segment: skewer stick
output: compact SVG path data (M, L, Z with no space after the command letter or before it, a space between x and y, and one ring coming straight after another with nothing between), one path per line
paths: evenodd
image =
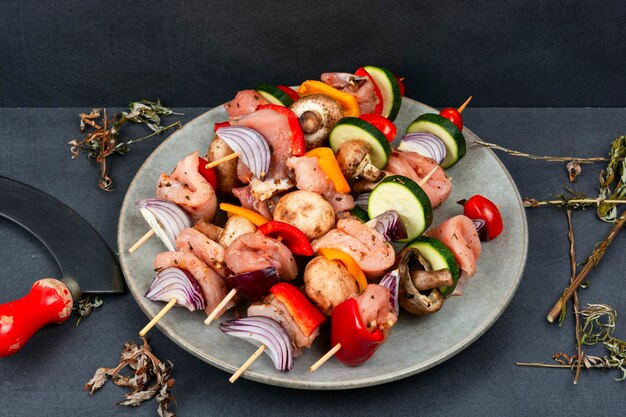
M149 239L155 233L153 229L150 229L147 233L134 244L128 249L128 253L132 253L135 251Z
M205 320L204 323L205 325L209 325L218 315L224 308L228 302L230 302L235 295L236 295L237 291L234 287L214 309Z
M252 364L264 351L265 351L266 347L263 343L246 361L229 379L229 383L234 383Z
M154 317L139 333L141 337L145 336L148 331L174 306L177 302L177 298L172 298L167 305L162 308Z
M458 113L462 113L471 100L473 96L471 96L457 109Z
M239 154L235 152L224 157L218 159L207 164L206 167L208 169L212 168L224 162L237 158Z
M312 373L314 372L321 366L326 362L333 356L341 349L341 345L342 344L338 343L336 345L317 361L310 367L309 367L308 371Z
M426 184L431 177L435 172L439 166L435 166L429 173L418 182L418 185L421 187Z

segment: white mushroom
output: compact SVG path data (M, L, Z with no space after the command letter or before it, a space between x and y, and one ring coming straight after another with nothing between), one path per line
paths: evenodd
M310 191L299 190L287 194L282 197L277 204L274 213L274 220L284 222L293 225L299 229L311 240L318 238L324 235L335 226L335 214L331 204L326 201L321 195Z
M293 103L290 108L299 119L303 130L308 149L323 146L327 140L331 130L342 117L343 113L341 106L335 100L328 96L320 94L314 94L302 97Z
M356 178L358 177L375 182L379 181L386 175L371 163L371 159L369 154L370 148L366 141L355 139L344 142L339 148L336 154L336 158L343 175L348 178Z

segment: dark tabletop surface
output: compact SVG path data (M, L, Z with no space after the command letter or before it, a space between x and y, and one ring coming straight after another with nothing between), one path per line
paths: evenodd
M569 265L566 216L562 210L546 208L528 210L529 250L525 273L516 295L500 319L478 341L448 361L418 375L381 386L341 392L299 391L258 384L243 379L231 386L227 374L191 356L155 329L149 335L158 357L173 361L178 415L266 415L283 416L336 415L365 416L387 415L566 416L575 414L619 415L626 406L625 382L614 382L615 371L584 370L578 385L572 385L573 377L568 370L515 367L515 362L550 361L554 352L574 353L573 321L570 314L562 327L548 324L544 317L569 280ZM107 416L112 415L157 415L154 400L136 409L114 405L123 398L124 390L109 383L91 398L82 388L99 366L115 366L125 340L138 340L137 333L147 320L130 294L105 297L105 304L75 328L75 317L61 325L48 326L35 335L19 354L0 360L0 416L71 415ZM116 189L108 194L96 187L98 169L82 157L71 161L67 141L79 137L77 115L85 108L17 108L0 110L0 174L41 188L68 204L90 222L115 250L118 214L126 189L138 167L162 139L158 138L138 143L126 157L115 157L109 162ZM626 132L626 109L572 108L472 108L464 113L465 124L486 141L536 154L551 155L604 156L612 139ZM60 274L52 258L37 240L4 219L0 219L0 256L4 268L0 276L0 304L25 295L34 280ZM626 236L619 235L590 277L591 287L580 294L581 303L608 303L626 312L626 294L623 289ZM547 198L569 185L563 164L528 160L498 153L524 197ZM579 261L583 260L611 226L599 221L593 210L573 213ZM585 166L575 188L595 196L600 165ZM206 109L185 107L183 121L188 121ZM626 338L626 322L618 321L617 336ZM141 132L135 126L127 131L130 137Z

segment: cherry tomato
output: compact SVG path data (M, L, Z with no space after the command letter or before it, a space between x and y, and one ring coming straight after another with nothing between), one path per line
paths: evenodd
M487 229L488 240L491 240L498 236L503 230L503 221L500 213L496 205L488 199L480 195L474 195L463 203L464 209L464 215L471 219L481 219L485 221L485 226Z
M204 158L199 158L198 172L207 180L214 190L218 189L217 188L217 179L214 168L206 168L207 163L208 164L207 160L203 159Z
M405 87L403 82L405 78L403 77L401 77L395 76L397 80L399 87L401 96L404 97L405 95Z
M462 131L463 129L462 115L454 108L444 108L439 114L439 115L449 120L456 125L459 130Z
M298 93L292 89L287 86L279 85L276 86L276 87L288 95L291 99L295 101L299 99L300 97Z
M393 141L397 133L397 129L393 122L382 116L374 114L364 114L358 117L371 124L376 128L382 132L389 142Z

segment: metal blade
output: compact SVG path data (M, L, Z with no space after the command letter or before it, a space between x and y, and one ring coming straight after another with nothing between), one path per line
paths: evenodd
M59 200L44 192L22 183L0 176L0 216L8 219L23 227L41 241L51 253L58 264L63 275L74 279L79 283L83 293L119 293L124 291L123 277L117 259L104 240L92 226L76 212Z

